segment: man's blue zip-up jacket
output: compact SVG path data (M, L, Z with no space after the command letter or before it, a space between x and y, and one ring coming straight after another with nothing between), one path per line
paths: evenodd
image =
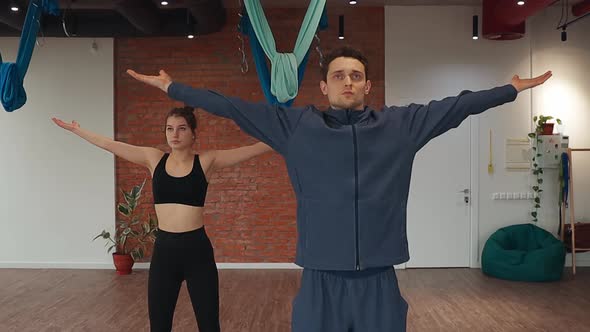
M464 91L455 97L450 97L424 105L413 104L403 107L386 107L379 111L366 107L362 111L330 109L322 112L312 106L302 107L290 107L248 102L204 89L197 89L174 82L168 88L169 96L188 105L201 108L212 114L231 119L245 132L272 147L284 157L291 182L297 198L297 243L296 264L306 268L325 270L363 270L368 268L392 266L409 260L406 230L406 212L413 160L417 152L430 140L457 126L471 114L476 114L516 99L517 91L511 84L478 92Z

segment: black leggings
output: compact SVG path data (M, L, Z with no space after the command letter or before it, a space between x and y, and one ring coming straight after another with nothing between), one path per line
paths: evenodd
M192 231L180 233L173 233L159 230L157 234L149 272L148 291L148 303L151 332L171 332L175 307L182 281L185 279L200 332L220 332L219 315L219 304L218 275L211 243L203 227Z

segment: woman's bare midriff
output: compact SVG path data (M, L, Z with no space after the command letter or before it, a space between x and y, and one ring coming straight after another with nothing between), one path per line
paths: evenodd
M164 231L177 233L191 231L203 227L203 207L198 207L172 203L167 203L165 204L155 204L155 209L158 221L158 228Z

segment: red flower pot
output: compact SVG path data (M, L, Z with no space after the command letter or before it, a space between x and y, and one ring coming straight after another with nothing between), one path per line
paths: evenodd
M542 135L552 135L553 133L554 127L554 123L545 123L544 125L543 123L543 128Z
M132 266L134 265L134 261L131 255L129 254L123 254L113 253L113 256L114 264L116 268L116 273L119 275L124 275L131 274L132 270Z

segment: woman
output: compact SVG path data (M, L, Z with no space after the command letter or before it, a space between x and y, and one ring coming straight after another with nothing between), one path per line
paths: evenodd
M174 311L182 281L186 280L187 286L200 332L220 331L219 316L218 275L212 246L206 234L203 223L203 210L210 174L217 169L231 166L271 150L268 145L261 143L229 150L215 150L196 155L191 149L196 139L196 119L190 107L172 109L167 116L165 130L167 142L171 149L169 154L155 148L136 146L116 141L81 128L77 122L67 123L55 118L51 119L60 127L70 131L93 144L131 162L148 168L153 178L152 183L155 209L158 220L158 229L149 271L148 292L148 303L151 331L171 331Z

